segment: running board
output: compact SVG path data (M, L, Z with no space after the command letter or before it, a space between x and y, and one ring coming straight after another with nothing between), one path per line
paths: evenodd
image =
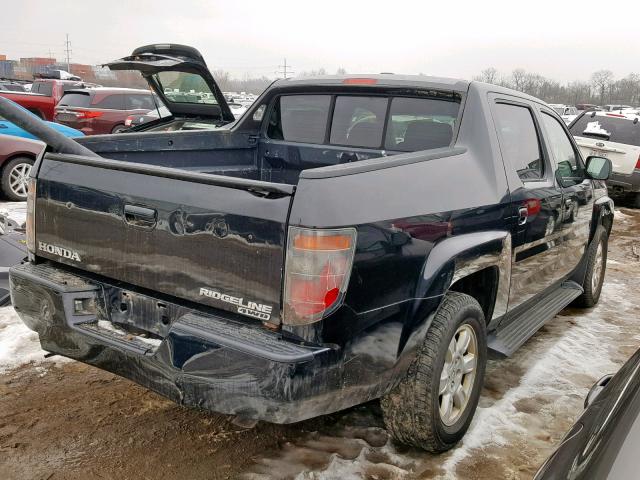
M506 325L498 327L496 331L491 333L488 338L488 348L508 357L512 354L532 336L548 321L568 305L583 292L582 287L573 281L566 281L559 287L542 297L530 308L523 311L508 321Z

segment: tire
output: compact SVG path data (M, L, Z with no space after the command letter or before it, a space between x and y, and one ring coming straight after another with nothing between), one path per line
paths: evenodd
M111 131L112 134L116 134L121 133L129 129L124 125L122 124L118 124L120 125L116 125Z
M28 178L31 168L34 163L33 159L26 157L17 157L6 163L2 170L2 176L0 180L3 194L10 200L15 201L26 201L27 197L26 191Z
M640 209L640 193L635 193L633 197L632 196L631 204L633 208L637 208Z
M594 306L598 303L601 292L606 269L608 238L606 231L600 224L597 228L587 252L587 263L585 275L582 286L585 291L574 301L574 305L583 308L589 308Z
M435 316L416 358L409 368L406 375L392 391L381 399L381 404L385 425L392 438L400 442L436 453L451 449L465 435L476 409L483 384L487 355L485 318L481 307L473 297L457 292L448 292ZM451 371L457 371L455 362L451 362L451 343L462 339L463 330L466 336L475 333L475 371L472 379L463 373L460 379L456 374L452 376L443 375L446 360ZM457 411L454 402L447 423L441 411L441 405L445 405L445 397L454 385L464 385L469 379L466 401ZM474 338L470 338L467 355L471 354ZM441 383L447 393L442 394ZM456 365L462 367L464 363Z

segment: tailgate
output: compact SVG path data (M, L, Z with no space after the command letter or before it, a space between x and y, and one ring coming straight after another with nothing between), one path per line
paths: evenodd
M44 157L38 173L35 226L37 255L138 287L260 319L278 322L280 317L280 297L287 216L294 188L290 186L104 159L51 154Z
M640 156L640 147L634 145L624 144L594 138L582 137L575 137L575 141L579 146L584 159L590 156L599 156L608 158L612 161L613 172L628 175L633 173L636 165Z

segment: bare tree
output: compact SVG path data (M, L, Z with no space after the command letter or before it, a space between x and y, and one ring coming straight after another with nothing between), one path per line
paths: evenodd
M524 91L527 72L523 69L519 68L520 69L515 69L512 73L511 77L512 83L512 88L519 91Z
M345 68L341 67L337 69L336 74L337 75L343 75L347 74L347 72Z
M599 91L600 104L604 104L605 100L605 93L609 88L613 81L613 73L609 70L600 70L593 73L591 77L591 82L598 93Z
M476 76L474 79L482 82L493 84L497 84L499 80L499 74L497 70L493 67L489 67L481 71L480 75Z

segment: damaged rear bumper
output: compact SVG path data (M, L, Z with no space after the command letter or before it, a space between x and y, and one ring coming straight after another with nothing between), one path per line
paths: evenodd
M113 310L114 292L122 289L46 264L27 263L13 268L10 273L11 290L14 307L27 326L38 333L43 349L93 365L130 379L178 403L275 423L290 423L333 412L379 397L388 387L394 369L388 364L376 372L370 361L346 361L342 349L295 343L256 324L248 324L209 314L128 291L128 297L117 296L116 303L135 295L135 301L125 309L138 315L136 305L144 304L148 315L168 312L171 322L150 322L149 326L156 325L156 340L138 335L124 335L106 327L122 312ZM97 305L97 310L89 313L82 309L93 302Z

